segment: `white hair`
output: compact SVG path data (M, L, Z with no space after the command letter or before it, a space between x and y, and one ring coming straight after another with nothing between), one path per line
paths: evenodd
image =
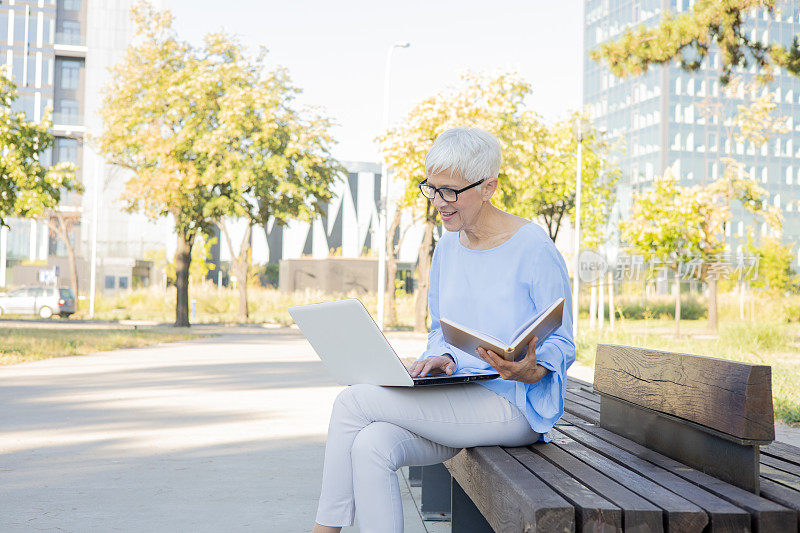
M460 127L449 129L438 136L426 156L425 163L425 172L427 177L449 170L451 175L455 174L460 176L468 182L473 183L483 179L496 178L499 173L502 157L500 144L494 135L482 129Z

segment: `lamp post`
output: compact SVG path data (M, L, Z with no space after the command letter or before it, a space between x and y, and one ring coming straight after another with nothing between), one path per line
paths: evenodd
M386 285L386 253L389 187L388 170L384 155L382 159L381 172L381 179L378 228L378 249L379 253L378 262L377 312L377 321L379 328L383 331L384 323L384 300ZM398 42L390 46L387 52L385 67L384 94L383 119L383 132L387 131L389 127L390 87L391 61L395 48L406 48L410 47L410 42Z
M574 257L572 316L573 322L573 339L577 340L579 301L579 283L580 263L579 259L580 249L580 228L581 206L582 172L582 144L584 136L590 126L587 119L579 117L573 122L573 129L577 142L576 173L576 193L575 216Z

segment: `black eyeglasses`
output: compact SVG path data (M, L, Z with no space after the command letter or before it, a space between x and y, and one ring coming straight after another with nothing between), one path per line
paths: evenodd
M437 192L445 202L452 203L458 200L458 194L476 186L485 181L485 179L482 179L463 188L459 189L454 189L445 187L443 188L437 188L427 183L427 178L418 184L423 196L430 200L434 199Z

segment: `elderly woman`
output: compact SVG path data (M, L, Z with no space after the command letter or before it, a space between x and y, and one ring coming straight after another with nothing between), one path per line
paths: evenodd
M343 390L334 403L327 440L321 492L314 533L337 532L357 519L362 532L402 532L403 514L396 470L403 466L436 464L452 457L462 448L487 445L524 446L543 439L563 413L566 373L575 356L571 327L569 279L563 259L542 227L496 208L490 201L497 188L501 157L500 145L492 134L476 128L453 128L438 136L424 162L427 179L420 183L420 191L440 213L445 230L434 251L428 296L432 324L426 351L408 370L413 377L442 372L449 374L493 367L502 377L494 380L416 389L358 385ZM493 352L466 353L444 342L439 317L445 317L508 342L521 324L562 296L565 300L562 326L537 349L532 341L523 360L509 363Z

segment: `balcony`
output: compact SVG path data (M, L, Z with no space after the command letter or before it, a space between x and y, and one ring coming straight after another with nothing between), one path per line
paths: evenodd
M85 58L87 52L86 39L84 34L73 32L56 32L54 48L57 56L74 57L80 57Z
M57 112L52 114L52 127L55 133L65 135L69 135L81 133L85 133L86 130L83 115L75 113L69 113Z

